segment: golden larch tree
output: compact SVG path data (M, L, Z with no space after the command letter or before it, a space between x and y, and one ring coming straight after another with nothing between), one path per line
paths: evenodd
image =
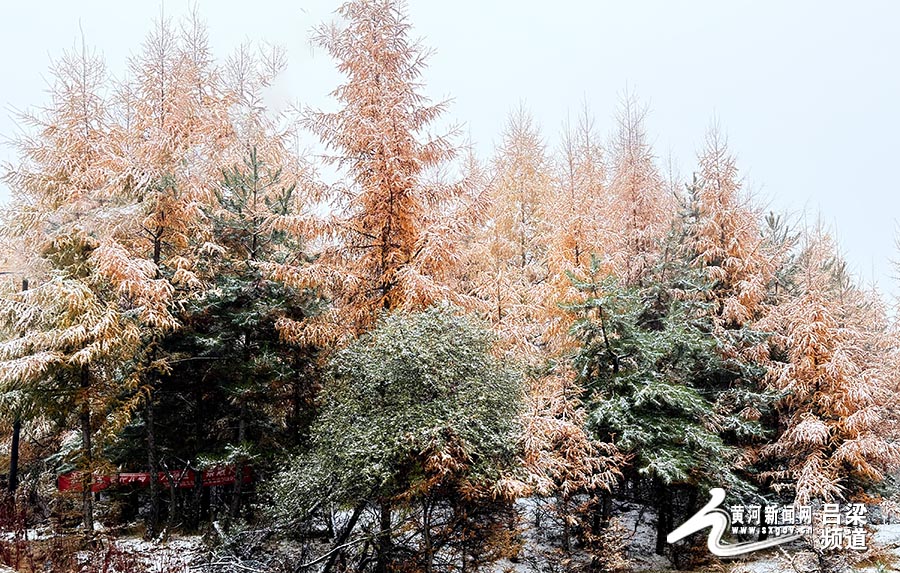
M197 274L198 246L204 245L210 229L203 208L213 204L221 166L235 146L229 111L235 98L225 89L208 48L205 27L194 12L178 30L169 19L159 18L145 40L142 51L130 61L130 77L116 88L116 122L110 138L114 177L109 187L110 217L116 223L104 247L120 261L116 268L149 265L153 270L148 281L138 287L154 294L153 314L145 317L141 357L135 361L149 392L145 412L148 464L152 476L157 474L159 463L155 444L153 387L159 378L169 373L170 366L157 347L163 336L180 326L176 313L183 301L203 285ZM157 480L150 480L151 509L147 529L153 535L159 517L159 490Z
M469 256L479 266L470 293L481 302L482 311L501 336L507 349L518 353L520 358L533 359L540 355L545 343L543 339L542 309L549 291L547 258L549 235L547 212L551 190L551 166L540 131L529 113L521 106L510 116L500 144L495 152L486 189L487 209L471 243Z
M569 314L560 309L559 302L575 299L579 294L570 277L570 273L582 277L597 271L592 266L596 260L604 260L616 243L610 219L612 200L606 182L606 153L599 140L589 109L585 105L575 126L566 124L555 160L553 186L546 215L549 223L549 235L547 256L549 275L549 293L543 302L548 324L546 338L551 348L559 349L566 346L568 328L571 323Z
M694 220L689 233L687 246L697 265L702 267L713 283L719 307L716 314L717 323L723 326L738 328L760 317L775 269L775 263L764 243L759 216L744 193L735 158L729 151L724 136L714 127L708 131L705 146L699 156L699 170L698 177L691 189Z
M853 284L829 237L819 229L807 239L796 274L797 293L774 309L764 323L773 333L775 345L787 359L769 364L770 385L785 394L778 406L781 430L776 441L762 450L763 456L776 461L776 467L765 474L776 489L793 488L799 501L842 498L854 492L850 486L879 481L900 463L900 448L890 436L889 407L895 402L890 381L883 367L888 358L887 330L882 309L872 309L877 300Z
M169 296L167 288L157 289L152 280L152 268L123 258L107 239L113 225L108 208L108 192L116 172L108 150L113 121L107 97L108 81L103 60L82 43L80 49L68 52L52 66L51 102L43 108L24 115L24 122L30 130L17 141L18 159L3 176L12 191L12 201L4 212L4 240L24 244L25 255L20 262L28 272L32 289L3 299L4 343L2 385L31 397L34 416L43 416L54 409L78 412L82 445L79 463L86 484L96 463L93 440L100 429L109 438L109 428L121 428L141 399L136 378L116 367L137 353L135 319L151 320L158 314L158 295ZM93 531L92 502L84 486L84 523L89 533Z
M662 244L674 211L674 198L667 191L667 187L656 166L656 160L646 132L645 121L648 110L638 102L634 96L626 95L622 102L617 118L617 127L611 146L609 189L613 197L610 220L612 233L618 238L610 258L617 273L627 285L639 284L659 256Z
M311 342L325 342L359 334L370 327L382 311L422 308L436 301L457 299L450 270L460 255L456 248L463 236L459 214L468 208L466 185L449 175L457 151L452 135L434 136L428 132L445 110L446 102L432 103L422 92L421 76L429 53L409 36L410 28L401 4L389 0L361 1L347 2L337 11L344 23L319 27L313 39L337 61L338 69L348 80L331 93L341 106L334 112L308 111L303 124L322 140L329 154L324 159L338 170L343 179L326 190L328 203L316 237L317 256L314 262L301 268L281 267L274 276L296 286L317 286L333 303L329 310L301 325L285 320L280 326L286 338Z

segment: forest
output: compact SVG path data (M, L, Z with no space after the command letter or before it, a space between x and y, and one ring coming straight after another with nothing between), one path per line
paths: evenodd
M647 106L632 93L622 96L612 134L601 133L588 102L560 133L546 135L524 105L513 107L491 156L481 158L452 121L450 102L424 96L429 48L419 40L398 0L350 0L311 36L344 77L331 91L335 109L268 110L264 93L286 67L284 49L245 45L223 60L213 56L201 15L155 21L123 79L110 76L103 59L84 42L52 62L46 101L21 114L15 160L1 171L13 197L2 207L0 316L0 570L110 572L605 572L666 569L732 571L741 563L718 560L707 551L705 531L670 545L666 536L706 504L711 488L724 488L732 505L863 503L874 513L898 515L900 341L891 303L852 273L828 227L811 218L769 211L750 193L722 128L711 127L686 181L664 169L646 131ZM792 546L814 556L814 571L842 571L862 563L888 572L892 559L873 545L865 553L819 551L808 538ZM316 139L323 153L298 153L303 137ZM634 516L647 525L646 544L636 545Z

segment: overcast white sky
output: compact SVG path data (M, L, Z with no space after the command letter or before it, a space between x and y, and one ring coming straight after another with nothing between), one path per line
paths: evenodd
M704 132L716 116L751 186L777 210L818 215L835 230L851 266L867 281L875 280L883 292L900 293L893 276L894 242L900 199L895 163L900 131L900 33L900 1L614 1L575 2L459 0L452 2L410 0L408 8L415 33L436 49L425 79L434 98L453 96L452 119L466 123L473 140L486 154L499 135L509 110L524 100L552 145L567 113L575 114L586 99L604 133L610 131L617 99L627 87L651 105L648 127L662 161L672 154L684 178L690 175ZM0 30L0 136L9 137L16 129L9 110L45 103L48 62L80 40L79 23L88 43L104 53L111 73L120 75L163 5L158 1L84 0L25 2L4 0ZM197 0L196 4L209 25L212 47L222 57L241 42L266 40L287 47L291 66L277 94L316 106L328 106L327 94L339 80L327 55L309 48L308 29L329 18L338 3L321 0L257 0L247 1ZM188 10L189 0L165 0L165 15L178 18ZM2 149L0 159L10 159L10 150ZM9 193L0 185L0 201Z

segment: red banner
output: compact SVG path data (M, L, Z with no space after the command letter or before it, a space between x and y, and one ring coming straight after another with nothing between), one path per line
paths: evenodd
M151 475L149 472L119 473L112 476L93 474L91 484L91 491L97 492L111 487L133 485L144 487L149 486ZM203 471L201 477L203 486L215 486L231 484L235 482L235 466L218 466ZM174 486L180 488L191 488L195 486L195 473L192 469L182 472L159 472L157 478L158 483L166 489L174 482ZM58 477L57 484L59 491L82 491L82 479L79 472L69 472ZM249 483L253 482L252 469L248 466L243 466L243 483Z

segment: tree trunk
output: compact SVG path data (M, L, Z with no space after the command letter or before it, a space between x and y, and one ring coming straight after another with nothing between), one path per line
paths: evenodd
M154 409L152 396L147 404L146 434L148 463L150 476L149 483L149 489L150 505L147 523L147 536L152 537L156 535L159 525L160 501L160 496L158 480L158 467L154 421Z
M191 508L190 512L191 516L189 525L190 529L195 530L199 529L200 524L202 520L202 499L203 495L202 472L199 468L194 468L194 482L190 504Z
M655 487L657 495L657 520L656 543L655 552L659 555L664 555L667 543L668 524L671 522L669 515L670 510L669 503L669 497L664 485L657 479Z
M334 565L340 552L336 549L346 543L359 518L367 505L367 502L363 501L356 506L345 528L338 538L334 540L332 547L331 554L325 563L322 570L323 573L328 573Z
M10 464L8 486L9 492L14 495L18 484L18 470L19 448L21 425L21 419L16 418L13 424L12 442L10 456Z
M83 457L82 470L82 496L83 524L87 534L92 535L94 530L93 507L93 500L91 488L93 467L92 466L92 438L90 406L87 394L90 382L88 366L84 365L81 369L80 386L83 394L81 399L80 422L82 438L82 453Z
M172 524L179 514L178 509L179 493L176 484L179 483L181 479L180 474L179 477L178 482L172 477L172 472L167 468L164 470L169 489L169 499L168 522Z
M191 519L190 528L195 530L198 529L203 518L202 503L203 493L202 472L198 464L194 464L198 467L194 467L195 475L191 507ZM194 419L194 440L195 448L193 453L195 460L198 456L201 440L203 424L203 402L201 393L195 390L194 400L196 405Z
M377 546L376 573L388 573L390 556L392 546L391 529L391 518L392 510L390 502L386 500L382 500L380 507L379 530L379 537Z
M211 514L212 496L212 487L206 486L201 488L200 518L201 522L210 518Z
M431 532L431 506L427 496L422 500L423 512L423 526L422 531L423 535L424 573L432 573L433 569L433 562L434 556Z
M243 490L243 475L244 461L242 457L235 461L235 479L230 511L230 519L226 521L226 531L229 529L231 520L239 517L241 506L241 498ZM242 401L240 409L237 440L239 449L246 439L246 424L245 420L246 414L246 406Z
M760 516L760 532L757 540L760 541L766 540L768 537L768 533L767 529L769 525L766 520L765 509L765 505L761 505L759 514Z
M15 494L18 484L18 473L19 451L21 427L21 419L18 415L14 421L12 431L13 429L10 458L8 489L11 494ZM27 278L23 278L21 290L24 291L28 290L29 283Z
M613 494L612 491L602 494L601 519L601 524L604 528L607 527L612 516L613 504Z
M149 486L150 508L147 523L147 537L154 537L159 529L160 515L160 494L158 481L159 467L157 456L154 415L153 392L151 388L147 405L147 420L146 420L148 468L150 475ZM153 260L156 270L154 275L157 280L161 278L160 266L161 258L162 237L165 231L161 228L157 227L153 239ZM156 351L155 343L152 343L148 364L152 364Z
M612 515L612 507L613 495L611 491L607 492L605 491L598 494L599 498L594 502L591 525L591 530L593 534L597 535L608 526Z

